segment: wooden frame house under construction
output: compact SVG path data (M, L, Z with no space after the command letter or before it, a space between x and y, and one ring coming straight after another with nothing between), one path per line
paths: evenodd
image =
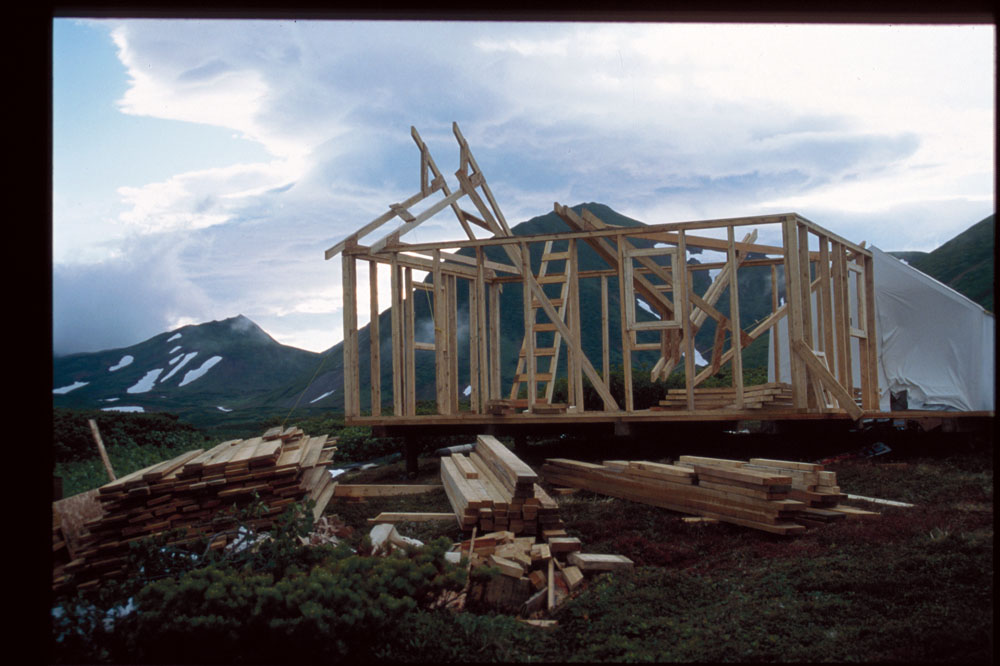
M345 422L397 435L427 426L463 428L477 432L502 432L505 425L566 430L583 425L611 424L619 434L631 424L688 421L835 419L856 421L879 407L872 256L869 251L794 213L630 227L609 225L588 209L577 211L556 203L554 209L567 226L566 232L521 236L513 233L457 125L452 126L461 153L456 188L450 188L415 128L411 132L420 153L420 190L326 251L326 258L342 257ZM771 345L781 344L777 323L786 317L791 383L743 386L743 349L769 331ZM657 355L650 379L663 380L675 369L684 368L684 388L666 392L661 404L636 410L631 378L634 353ZM770 267L772 303L771 315L751 325L740 321L738 272L753 266ZM358 267L369 278L370 337L370 413L362 414L358 317ZM404 236L438 213L454 215L465 236L455 241L407 243ZM415 357L433 353L435 369L435 414L417 413ZM580 286L590 280L601 287L600 341L584 339L580 307ZM516 320L525 332L513 378L502 384L501 326ZM389 267L391 352L385 359L379 329L379 266ZM695 364L694 336L710 319L715 322L715 339L710 364L699 371ZM418 294L430 306L434 323L433 341L419 340L414 329L414 303ZM511 283L521 288L520 311L501 311L500 290ZM608 360L620 356L625 378L623 395L612 395ZM694 247L724 254L725 261L689 265L685 259ZM581 247L590 247L607 265L601 270L580 270ZM730 387L703 388L702 383L729 364L732 370ZM711 285L700 293L694 289L692 270L712 271ZM565 367L565 402L553 402L557 367ZM585 408L583 398L585 381L600 396L601 409ZM458 353L463 345L468 351L467 375L459 376ZM608 292L617 288L618 317L610 318ZM621 321L614 336L622 346L612 354L611 320ZM780 246L757 243L758 233L781 239ZM382 364L391 364L391 386L382 386ZM457 305L460 287L469 304L460 317ZM728 291L727 307L720 306L720 297Z

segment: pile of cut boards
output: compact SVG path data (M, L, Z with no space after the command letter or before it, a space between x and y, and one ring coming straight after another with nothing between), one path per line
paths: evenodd
M769 383L745 387L743 393L743 409L782 408L789 408L793 407L792 385L785 383ZM694 408L698 410L723 409L736 409L736 389L732 387L721 387L719 388L698 388L694 390ZM669 389L665 398L659 402L659 409L687 409L687 393L685 389Z
M545 538L566 536L563 523L558 514L558 505L538 483L538 475L494 436L480 434L470 454L455 453L442 458L440 468L443 485L459 525L464 532L469 533L476 527L481 533L496 531L508 531L518 535L537 535Z
M580 540L572 537L550 537L546 543L538 543L535 536L518 537L508 530L487 533L458 543L452 549L468 560L469 569L488 566L499 570L500 574L483 587L472 591L483 602L491 606L518 612L524 616L532 616L550 610L558 605L584 581L585 575L606 572L632 571L634 562L621 555L583 553Z
M326 469L336 451L335 440L325 435L310 437L296 427L275 427L258 437L225 441L207 451L198 449L129 474L99 488L96 497L103 514L82 524L86 531L77 538L71 561L54 567L53 589L70 585L82 590L124 574L130 543L166 533L172 543L183 543L206 537L212 538L211 549L222 549L234 534L234 522L219 524L220 511L248 505L255 496L269 509L266 513L248 523L248 527L265 531L291 503L315 500L313 516L319 518L333 494L335 485ZM62 521L54 504L54 526Z
M563 459L548 459L542 469L544 480L553 485L577 488L782 535L800 534L809 527L849 517L854 518L879 514L840 504L846 497L837 485L835 472L824 470L821 464L755 458L745 461L684 455L671 464L642 461L609 461L599 464Z

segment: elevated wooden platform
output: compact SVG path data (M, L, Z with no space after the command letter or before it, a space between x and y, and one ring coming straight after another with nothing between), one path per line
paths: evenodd
M464 137L454 124L460 159L456 187L450 187L414 127L410 131L420 153L419 190L326 251L327 260L339 254L342 262L345 422L393 435L572 432L583 428L618 434L677 423L721 424L744 421L857 423L866 419L992 419L992 413L879 413L878 357L872 252L862 243L853 243L795 213L621 227L609 224L588 209L577 211L555 202L554 213L566 223L566 231L514 237ZM611 360L621 358L621 376L632 378L633 354L658 356L649 380L665 381L676 368L684 371L684 387L666 392L661 403L649 409L637 409L632 380L613 388ZM756 322L740 322L740 270L769 271L771 311ZM774 377L790 376L790 383L743 386L743 350L764 335L774 350ZM450 208L464 238L408 244L403 235ZM367 353L371 414L362 415L358 279L367 285L370 326ZM417 392L430 382L416 373L416 356L433 352L435 415L417 415ZM519 322L525 333L516 357L501 356L501 323ZM388 274L390 342L383 345L379 330L379 284ZM694 337L703 328L715 331L709 365L696 367ZM417 339L416 300L426 303L433 319L432 339ZM588 327L581 324L581 284L600 296L600 312L587 312ZM587 409L584 399L584 378L600 400L601 409ZM718 261L692 264L688 253L697 249L714 253ZM704 383L728 369L729 387L707 388ZM695 287L694 271L709 271L709 287ZM519 290L521 297L501 302L501 288ZM600 263L580 268L581 249ZM374 239L370 236L392 222L396 228ZM566 389L557 398L553 386L565 377ZM391 388L380 385L391 363Z

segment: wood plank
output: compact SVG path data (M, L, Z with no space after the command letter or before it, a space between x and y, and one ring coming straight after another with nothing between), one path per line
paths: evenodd
M574 552L567 556L567 560L571 565L576 567L581 571L586 572L597 571L602 572L609 571L613 572L628 571L632 571L634 567L633 561L626 557L621 555L611 554L598 554L590 553Z
M335 497L379 497L413 495L439 491L443 489L443 485L426 484L338 484Z
M855 402L853 397L836 379L808 345L803 340L792 340L793 355L803 361L810 372L814 374L822 384L833 396L852 419L858 420L863 416L863 411Z

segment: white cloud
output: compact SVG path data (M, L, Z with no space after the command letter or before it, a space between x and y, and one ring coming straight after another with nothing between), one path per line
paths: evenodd
M340 265L322 260L322 253L419 187L418 154L408 132L414 124L452 187L459 157L450 122L458 121L510 224L551 211L552 203L602 202L633 218L653 223L795 210L842 235L904 250L938 236L928 227L962 230L993 210L994 31L991 26L891 26L297 21L116 20L97 23L110 29L129 83L118 107L129 116L220 127L265 148L271 160L234 159L146 183L114 183L98 204L54 196L54 243L60 261L91 261L89 270L56 268L84 280L57 279L54 302L57 337L66 348L92 338L83 311L118 300L120 316L134 320L115 334L142 330L144 336L172 327L245 313L282 342L319 351L340 340ZM450 212L445 211L407 237L422 242L460 235ZM359 280L359 320L367 322L367 282ZM98 222L74 210L103 211ZM388 280L382 280L380 303L388 303ZM87 165L100 170L102 156L94 155ZM118 192L118 207L106 204Z

